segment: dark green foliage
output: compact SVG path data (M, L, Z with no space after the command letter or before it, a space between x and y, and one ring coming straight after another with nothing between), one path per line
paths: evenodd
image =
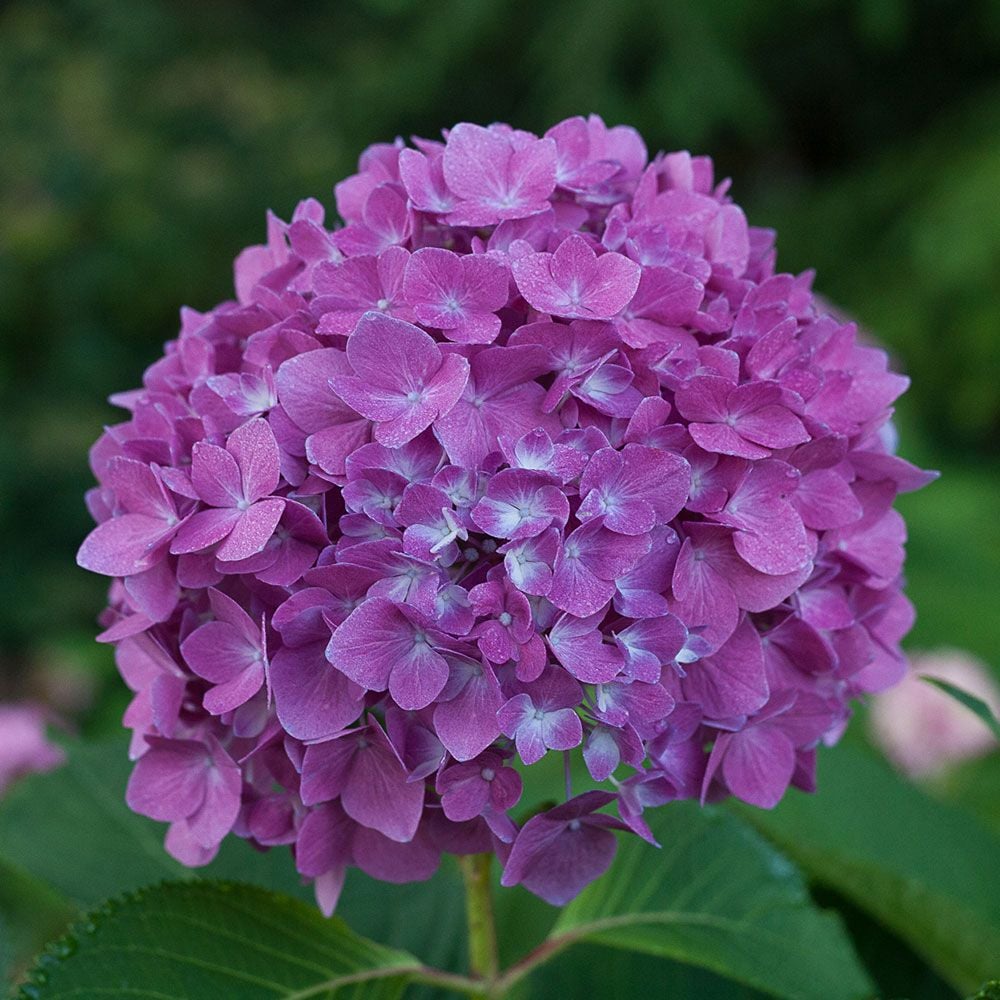
M621 844L611 874L591 885L561 913L550 936L553 940L600 944L699 966L779 997L831 1000L868 997L873 985L854 958L837 916L815 910L796 867L731 815L683 801L651 816L652 829L663 846L660 854L636 837Z
M518 888L496 893L502 965L512 966L548 936L558 948L556 962L515 985L511 997L550 997L559 981L606 983L611 996L635 996L626 984L654 974L677 995L695 995L718 1000L756 1000L756 991L788 997L866 996L866 974L889 996L926 1000L955 996L944 983L972 989L994 970L1000 926L996 870L999 842L968 815L933 801L908 786L855 745L827 751L821 769L822 795L794 795L775 811L741 810L774 844L774 848L724 809L677 803L650 814L662 851L633 839L624 840L613 869L562 913ZM99 744L70 746L66 768L26 780L0 806L0 959L21 970L40 942L58 934L75 913L94 908L102 900L165 880L235 879L311 902L311 890L300 885L287 851L255 852L240 841L227 842L215 863L200 871L183 870L161 851L162 826L130 813L122 802L127 763L123 738ZM377 883L353 871L337 912L354 932L453 973L465 970L463 893L456 867L448 859L429 883L401 887ZM810 901L799 870L824 888ZM437 996L428 985L413 986L415 999ZM853 955L845 924L867 974ZM601 962L582 963L593 953Z
M820 885L829 887L891 929L956 989L969 991L995 970L1000 952L1000 897L997 862L1000 857L1000 840L963 810L934 801L894 775L884 763L860 747L847 744L825 751L820 759L818 779L821 792L811 797L794 791L772 812L734 806Z

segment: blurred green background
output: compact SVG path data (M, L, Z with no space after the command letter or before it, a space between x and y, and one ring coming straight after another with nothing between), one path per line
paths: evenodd
M24 693L46 669L101 677L94 728L116 725L124 692L113 679L109 652L91 642L105 584L75 568L74 551L90 525L81 496L90 483L85 450L115 413L104 401L110 392L132 387L175 330L181 303L205 309L231 293L230 261L242 246L261 240L266 207L287 218L297 199L313 193L332 207L331 190L367 143L415 133L429 135L458 120L506 120L540 132L564 116L592 112L639 127L651 147L711 153L753 223L777 228L782 269L818 268L817 288L885 343L915 384L898 411L905 455L944 472L941 482L900 502L911 526L910 591L921 614L910 647L961 646L999 666L1000 539L998 449L1000 382L1000 3L939 0L754 0L479 2L468 0L368 0L352 3L126 0L14 0L0 6L0 519L0 696Z

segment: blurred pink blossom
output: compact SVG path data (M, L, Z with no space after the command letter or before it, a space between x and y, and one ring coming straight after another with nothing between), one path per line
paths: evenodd
M985 701L995 714L1000 714L1000 687L984 664L963 650L943 649L911 656L912 670L898 686L879 695L873 700L870 721L873 738L897 767L906 774L916 777L934 774L955 763L985 755L997 747L996 741L984 722L971 711L941 690L922 680L921 675L945 680Z
M17 780L27 774L47 771L59 766L64 760L63 751L49 741L46 735L46 716L44 710L38 706L27 704L0 704L0 796Z

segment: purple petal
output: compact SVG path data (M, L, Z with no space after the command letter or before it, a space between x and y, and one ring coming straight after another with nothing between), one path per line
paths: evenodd
M199 511L184 522L171 544L171 553L182 554L199 552L210 547L228 536L244 514L236 507L227 507ZM284 501L275 501L280 505Z
M278 497L259 501L243 511L236 521L226 539L217 552L216 557L222 561L236 561L247 558L261 551L273 535L285 508L285 500Z
M277 488L280 476L280 464L277 443L268 423L263 418L256 418L244 424L232 433L227 442L227 450L234 458L239 466L242 488L242 497L250 504L270 494Z
M579 717L576 712L569 708L565 708L550 712L546 712L541 721L541 737L546 747L556 750L569 750L579 745L582 740L582 725Z
M768 724L749 727L729 737L722 765L722 772L730 791L740 799L762 808L770 809L776 805L786 791L795 767L795 750L788 737L778 729Z
M424 787L422 782L408 782L406 772L381 729L374 722L365 732L365 746L361 740L341 796L341 801L347 814L364 826L378 831L391 840L404 844L413 839L423 811Z
M208 749L202 742L187 740L169 740L151 736L147 738L149 748L136 764L130 777L126 794L129 807L134 811L160 821L174 821L192 815L205 799L205 775L211 759Z
M755 712L767 702L769 692L760 638L749 620L745 615L733 634L717 652L690 665L681 683L687 699L701 704L707 718L726 719Z
M305 741L324 739L339 731L357 719L362 709L362 690L327 661L322 644L312 644L298 648L284 648L278 651L270 665L269 677L278 717L289 736Z
M604 642L604 636L599 628L599 618L603 617L603 610L589 618L583 619L563 614L550 629L548 642L560 663L577 679L586 683L604 683L610 680L622 670L625 661L621 651L615 646Z
M250 667L228 680L211 688L205 695L203 699L204 708L212 715L222 715L246 704L261 690L265 678L263 666L259 664Z
M345 675L368 690L381 691L389 689L400 706L409 709L421 708L431 703L444 686L448 676L447 661L429 645L425 631L412 623L392 602L380 597L373 597L357 608L335 632L327 649L327 658Z
M610 830L582 819L594 806L587 799L601 793L588 793L563 806L531 818L517 835L500 883L505 886L521 884L554 906L564 906L587 885L605 872L610 866L616 850L615 836ZM581 815L560 815L571 809ZM601 796L603 802L611 796Z
M158 544L173 533L163 520L143 514L124 514L99 524L85 539L77 554L77 563L83 568L108 576L126 576L146 570L152 564Z
M434 710L434 726L443 744L456 760L466 761L475 757L493 743L500 734L500 726L497 720L497 713L503 703L503 698L498 684L491 674L480 668L477 673L470 677L458 695L450 700L439 703Z
M240 470L237 460L229 451L204 441L195 443L192 453L191 482L199 497L207 503L217 507L235 507L244 497Z
M213 683L224 683L254 664L263 664L264 654L259 644L248 640L247 636L231 624L223 621L210 621L196 629L181 643L181 652L185 660L195 673Z

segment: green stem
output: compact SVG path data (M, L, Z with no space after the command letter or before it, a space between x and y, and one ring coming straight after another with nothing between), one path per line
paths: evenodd
M483 998L494 998L493 986L498 976L498 956L495 921L492 902L491 853L464 856L459 859L465 886L470 972L473 977L483 981Z

